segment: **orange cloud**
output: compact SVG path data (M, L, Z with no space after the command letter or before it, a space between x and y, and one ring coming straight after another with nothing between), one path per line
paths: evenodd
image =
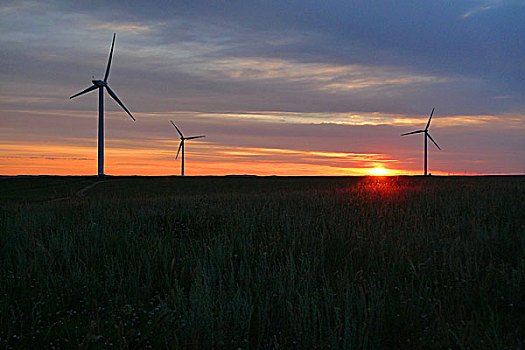
M186 175L216 175L239 174L274 175L366 175L370 167L382 164L395 163L396 159L390 159L380 154L304 151L288 149L226 147L200 142L196 142L186 145ZM88 175L96 173L97 159L97 148L93 147L61 145L9 144L2 144L3 153L0 157L0 163L3 175L36 175L40 174L61 175ZM118 147L107 147L105 154L105 173L113 175L167 175L180 173L180 159L175 161L176 143L170 141L168 148L144 148L138 149Z

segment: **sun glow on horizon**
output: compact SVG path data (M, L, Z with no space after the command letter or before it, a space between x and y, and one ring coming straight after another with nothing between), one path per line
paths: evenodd
M379 167L376 167L369 169L368 170L369 175L374 176L383 176L390 175L391 173L391 171L385 168L381 167L377 166Z

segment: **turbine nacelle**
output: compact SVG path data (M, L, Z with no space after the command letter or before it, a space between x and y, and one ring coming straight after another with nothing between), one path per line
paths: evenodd
M97 86L98 87L102 87L107 86L107 82L100 80L92 80L93 85Z

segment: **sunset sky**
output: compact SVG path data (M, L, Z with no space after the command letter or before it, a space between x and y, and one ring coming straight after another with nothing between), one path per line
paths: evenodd
M179 139L169 120L173 120L186 135L207 135L186 143L186 175L256 174L261 175L367 175L379 167L387 169L389 174L421 174L423 165L423 134L400 137L401 133L424 128L432 107L436 109L429 132L442 148L441 152L429 143L429 171L434 174L525 174L525 0L394 1L282 1L194 1L112 1L1 1L0 9L0 175L92 175L97 173L97 91L69 100L70 96L89 86L93 77L103 79L113 33L117 33L109 84L137 119L134 123L106 93L106 175L167 175L180 173L180 161L175 160Z

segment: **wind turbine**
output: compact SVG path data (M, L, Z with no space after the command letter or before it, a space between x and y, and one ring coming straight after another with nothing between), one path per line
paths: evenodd
M441 149L431 136L428 131L434 111L435 108L433 108L430 114L430 116L428 121L424 130L419 130L402 134L401 136L402 136L419 133L423 133L425 134L424 143L424 175L427 176L427 138L431 138L430 139L440 151Z
M173 122L174 121L170 120L171 123L177 131L179 133L181 142L180 142L176 158L177 159L182 147L181 175L182 176L184 176L184 144L185 140L189 140L194 139L205 137L205 135L186 137L184 137L182 133L178 128Z
M93 85L78 93L70 97L70 99L97 89L99 90L99 107L98 138L98 176L100 177L104 176L104 87L109 94L127 113L135 122L135 119L129 111L109 86L107 82L109 75L113 52L116 34L114 33L111 49L105 75L103 80L92 80Z

